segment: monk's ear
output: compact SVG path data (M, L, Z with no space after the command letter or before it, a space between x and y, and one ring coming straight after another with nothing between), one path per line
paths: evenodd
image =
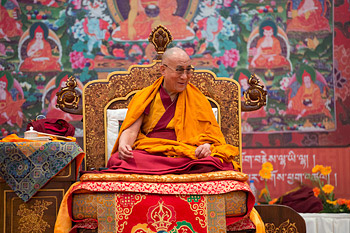
M165 66L161 64L160 68L160 72L162 75L163 77L165 74L165 69L166 67Z

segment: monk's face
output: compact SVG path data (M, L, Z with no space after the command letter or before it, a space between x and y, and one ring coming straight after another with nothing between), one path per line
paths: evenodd
M35 38L38 40L42 40L43 38L43 33L39 32L38 31L35 35Z
M264 33L263 31L264 36L268 37L272 37L273 33L273 29L264 29Z
M6 87L6 82L0 81L0 89L4 90Z
M185 90L188 83L193 73L193 69L191 65L191 61L189 57L186 53L177 54L177 56L173 56L168 58L163 61L163 65L161 67L161 72L164 77L164 81L163 86L168 93L171 94L179 93Z
M306 87L309 88L311 87L311 79L310 75L306 75L303 77L304 81Z

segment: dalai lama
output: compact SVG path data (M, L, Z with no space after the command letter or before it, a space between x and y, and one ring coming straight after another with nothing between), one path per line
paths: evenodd
M227 144L213 113L209 102L203 94L193 85L189 82L193 75L194 71L190 58L185 51L177 47L168 49L164 54L160 68L162 76L151 85L138 92L129 104L126 118L120 130L118 138L113 149L111 158L109 159L106 172L148 174L177 174L200 173L224 170L238 170L240 165L232 159L240 153L238 148Z

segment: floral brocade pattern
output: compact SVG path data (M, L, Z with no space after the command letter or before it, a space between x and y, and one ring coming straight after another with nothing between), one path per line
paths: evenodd
M131 98L126 98L129 93L140 90L152 84L157 78L161 76L159 72L159 63L154 63L150 65L139 66L132 66L128 72L118 71L112 73L108 76L108 80L97 80L89 82L85 87L84 92L84 107L85 142L86 162L87 170L94 168L104 167L106 162L105 151L105 117L106 105L110 108L126 108ZM240 96L237 83L227 79L220 79L215 77L214 73L205 71L197 71L191 81L203 94L217 102L220 106L221 120L221 129L228 143L238 147L240 146L240 114L239 110L240 106ZM240 155L234 160L240 164Z
M103 181L108 182L106 181L114 182L118 181L141 182L150 182L161 183L166 182L173 183L192 182L207 181L222 180L226 180L230 179L243 182L248 180L248 175L240 172L232 171L218 171L214 172L195 174L186 174L176 175L172 174L162 175L155 175L133 174L114 174L110 173L96 174L91 174L87 173L81 176L80 179L82 181Z
M238 190L247 192L251 192L249 186L245 183L237 181L231 180L221 180L219 181L211 181L191 183L162 183L140 182L83 182L72 189L71 193L72 193L78 190L83 190L95 192L101 191L102 192L134 192L160 194L192 194L194 193L202 195L203 194L221 194L236 191Z
M17 213L20 217L18 224L20 232L36 232L41 233L46 232L47 228L51 228L47 221L47 217L45 217L45 213L48 208L48 207L53 203L48 201L42 200L36 200L33 207L32 205L29 209L25 203L20 205Z
M26 202L41 188L53 177L58 173L74 159L79 156L83 155L82 149L74 142L52 142L42 143L4 142L0 144L0 175L21 199Z
M233 200L232 197L238 195L234 199L241 203L246 203L246 195L240 195L241 191L237 191L218 195L192 195L188 194L174 195L160 195L140 193L110 192L104 193L90 194L86 193L82 194L74 194L73 199L73 207L79 201L79 207L74 207L72 218L80 222L80 227L85 228L84 223L88 225L97 221L98 232L150 232L154 233L164 229L167 232L181 232L180 229L190 232L204 233L211 232L226 232L226 211L231 208L228 203ZM251 224L249 221L245 221L239 224L239 229L250 229ZM241 207L234 210L236 216L242 216L246 214L246 211L242 212Z

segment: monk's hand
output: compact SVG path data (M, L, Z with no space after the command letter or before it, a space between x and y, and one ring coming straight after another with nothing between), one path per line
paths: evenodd
M197 149L195 151L195 156L199 159L204 158L210 156L211 152L210 147L211 145L207 143L206 143L204 144L203 144L197 147Z
M132 153L132 147L129 145L120 145L118 149L119 154L119 158L122 160L127 160L131 158L133 158Z

